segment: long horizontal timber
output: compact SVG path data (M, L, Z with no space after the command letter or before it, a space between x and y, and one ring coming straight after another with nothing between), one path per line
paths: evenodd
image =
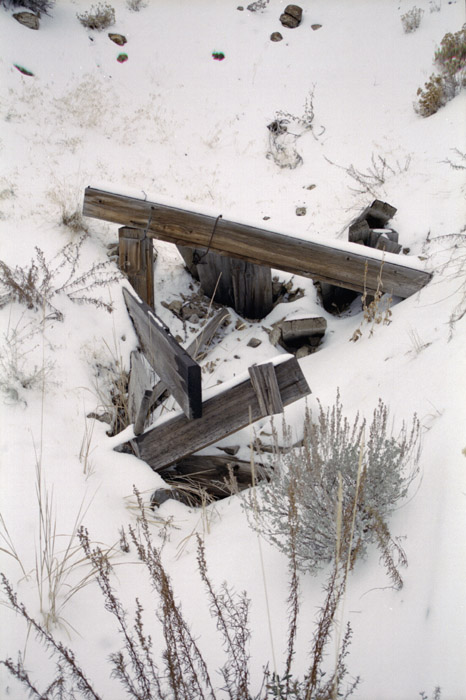
M183 246L208 249L214 252L329 283L359 292L376 292L380 282L384 291L403 298L410 296L428 283L431 277L430 273L397 262L396 255L372 250L369 256L360 245L354 244L354 251L302 239L226 220L169 206L88 187L85 191L83 210L84 215L128 226L146 229L148 236Z
M146 358L161 380L166 384L174 398L182 408L188 419L199 418L202 414L201 368L183 348L174 339L169 330L146 303L139 300L123 288L124 298L143 351Z
M202 417L196 421L190 421L181 413L148 430L131 441L137 455L157 471L212 444L220 439L225 437L270 414L259 400L249 374L245 374L234 383L229 382L223 391L221 386L215 388L211 395L204 398ZM309 394L310 390L297 360L292 356L285 356L283 361L274 365L275 374L280 394L281 404L285 406Z

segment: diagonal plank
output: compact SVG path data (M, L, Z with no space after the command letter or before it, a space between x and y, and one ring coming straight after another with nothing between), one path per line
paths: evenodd
M192 454L225 437L270 414L266 407L260 403L248 372L233 380L210 390L204 399L202 417L195 421L189 421L180 411L172 418L166 419L131 441L137 456L145 461L156 471ZM298 362L294 356L283 355L274 364L274 368L282 405L285 406L309 394L310 390Z
M373 293L377 290L382 263L382 291L404 298L418 291L431 279L429 272L417 268L414 261L410 264L406 258L401 260L393 254L367 249L352 243L330 245L302 239L206 215L169 206L88 187L85 191L83 215L147 230L147 235L182 246L208 249L214 252L329 283L359 292Z
M174 398L182 408L188 419L200 418L202 410L201 368L177 342L173 337L169 330L146 303L139 300L126 289L123 289L124 298L145 356L148 361L160 378L166 384Z
M135 351L131 352L131 365L128 392L128 412L130 422L134 423L134 430L136 435L143 432L145 421L149 412L157 401L167 389L166 385L152 369L142 352ZM216 333L226 320L231 316L227 309L222 308L217 311L204 325L190 342L182 346L187 353L196 361L200 360L205 355L212 340ZM143 407L141 403L149 388L151 388L151 395L149 400L145 399Z

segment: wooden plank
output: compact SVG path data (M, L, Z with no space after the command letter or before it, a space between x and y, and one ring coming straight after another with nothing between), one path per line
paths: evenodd
M144 230L126 227L119 228L119 269L127 276L130 283L142 300L152 307L154 306L153 260L153 238L147 238Z
M179 412L175 417L166 419L133 440L132 444L137 455L157 471L243 428L249 424L268 415L262 411L249 375L245 373L223 388L217 387L210 391L204 401L202 418L194 422L188 421L186 417ZM309 394L310 390L295 356L285 356L283 361L274 367L282 403L285 406Z
M140 301L125 289L123 289L124 298L145 356L148 361L166 385L189 419L199 418L202 414L201 368L175 340L168 329L145 302Z
M85 189L83 215L141 228L148 226L148 235L182 246L208 248L214 252L308 277L360 292L366 291L375 293L382 263L383 267L382 282L383 290L403 298L409 296L423 287L432 278L429 273L400 263L394 255L373 250L368 256L363 246L351 245L351 250L297 238L222 219L218 221L214 236L211 235L217 218L148 201L107 192L89 187Z
M144 392L144 394L140 404L139 410L137 414L134 422L134 426L133 430L135 435L139 435L143 432L146 419L149 409L151 399L153 390L149 389Z
M207 322L188 344L182 346L187 353L196 361L201 359L215 334L230 315L227 309L220 309ZM153 387L149 410L167 389L166 385L161 379Z
M283 413L284 409L276 376L274 366L271 362L259 365L254 365L249 368L249 375L260 406L261 412L267 415L273 415Z
M131 355L131 366L128 393L128 410L130 421L135 425L134 430L136 435L142 433L144 428L142 421L146 421L149 412L159 398L168 390L166 385L152 369L142 353L133 351ZM217 331L230 315L227 309L219 309L208 321L184 349L194 360L198 360L203 354ZM147 387L152 387L149 400L142 404ZM138 430L136 428L136 421L139 421ZM135 375L133 380L133 370Z
M128 415L131 423L135 423L145 391L157 384L159 378L157 374L151 367L140 351L132 351L130 358L130 370L128 386Z

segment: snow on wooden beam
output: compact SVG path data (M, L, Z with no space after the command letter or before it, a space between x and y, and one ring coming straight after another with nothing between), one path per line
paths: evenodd
M137 456L146 462L156 471L176 462L270 414L269 407L259 400L249 373L245 373L233 380L210 390L204 400L201 417L196 421L190 421L180 411L172 418L165 419L131 441ZM310 390L298 362L294 356L284 355L273 366L280 397L280 406L285 406L309 394ZM278 403L278 399L274 400L275 407Z
M400 261L394 254L366 249L356 244L346 243L324 244L298 238L182 209L88 187L85 191L83 215L147 230L147 235L182 246L208 249L214 252L329 283L359 292L373 293L377 290L381 274L383 291L404 298L416 292L428 283L431 277L429 273L410 264L405 260Z

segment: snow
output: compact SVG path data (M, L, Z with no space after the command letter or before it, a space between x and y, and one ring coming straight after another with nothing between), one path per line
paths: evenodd
M267 318L235 328L237 314L207 358L214 370L203 372L203 390L238 379L252 363L272 361L278 351L268 343L267 328L284 317L324 316L329 327L319 351L299 361L312 392L306 403L311 407L332 405L339 387L345 413L370 416L380 396L389 407L395 431L416 412L423 430L421 473L390 523L392 534L402 536L408 559L402 591L394 591L374 549L350 577L344 613L354 629L348 662L350 674L363 679L354 696L362 700L404 700L441 686L443 700L462 700L466 697L465 518L465 318L465 247L466 183L464 166L466 95L464 91L432 117L423 120L412 108L417 92L434 70L433 55L445 33L458 31L466 20L463 2L442 0L440 11L431 13L429 0L417 0L424 13L418 31L405 35L399 17L413 7L407 0L303 0L304 23L295 30L283 29L278 20L286 2L271 0L264 12L237 11L237 0L189 0L151 1L139 12L130 12L122 0L114 4L117 20L111 30L126 35L127 63L115 61L121 50L103 33L84 29L75 15L90 8L84 0L60 0L35 32L10 18L14 10L1 7L0 258L11 266L28 266L38 245L48 261L78 235L62 223L62 214L81 207L85 186L106 183L104 189L202 212L346 249L347 224L377 196L399 210L391 223L410 256L397 256L396 262L433 271L433 281L409 299L392 301L390 325L364 323L359 299L340 317L323 310L310 280L273 272L306 292L303 298L276 307ZM5 395L1 405L1 515L11 544L2 539L1 567L32 614L41 616L34 570L39 543L36 473L40 464L43 493L49 492L61 542L68 543L78 517L88 529L93 540L115 548L119 593L130 607L138 594L151 621L154 596L133 553L118 552L119 528L136 520L133 484L146 497L164 483L143 461L113 449L133 431L109 439L106 424L85 417L103 407L118 364L126 369L137 342L121 293L123 282L89 291L115 306L112 315L91 305L77 305L61 294L54 299L65 321L45 320L45 331L23 346L29 367L54 363L43 387L19 388L20 402ZM272 659L263 588L267 584L274 652L279 666L283 661L287 626L287 562L281 553L262 541L263 576L257 537L250 529L237 496L199 511L169 500L153 516L154 539L165 528L169 534L162 554L178 597L210 664L220 665L221 653L197 571L194 532L203 534L210 573L216 585L225 580L251 597L251 659L253 678L259 684L263 665ZM95 584L74 594L62 611L62 624L52 631L72 648L106 699L123 697L121 687L109 677L108 657L120 642ZM155 241L155 312L174 334L188 341L194 332L161 304L191 293L193 284L173 246ZM281 169L267 157L268 125L280 110L299 118L312 91L315 116L312 128L295 141L304 163L294 170ZM28 670L42 688L51 680L49 661L20 620L5 606L1 606L0 659L23 650ZM305 673L313 619L322 600L325 574L302 577L303 616L295 671ZM80 273L107 259L107 246L117 240L117 225L90 219L79 262ZM0 309L1 344L12 346L11 329L42 321L43 313L15 303ZM0 696L22 700L28 693L0 666ZM362 193L349 167L366 174L375 166L384 177ZM252 429L248 427L218 444L240 444L239 455L248 460ZM286 407L285 418L299 436L305 400ZM255 424L256 433L271 431L269 418ZM84 570L78 566L64 584L78 582ZM285 40L271 43L270 34L280 29ZM35 76L23 76L13 64L27 67ZM255 350L246 344L254 336L263 341ZM224 62L211 59L214 50L225 52ZM150 631L157 640L160 633L154 616ZM297 206L307 206L307 216L296 217ZM10 551L13 544L27 577ZM358 327L362 334L358 342L349 342Z

